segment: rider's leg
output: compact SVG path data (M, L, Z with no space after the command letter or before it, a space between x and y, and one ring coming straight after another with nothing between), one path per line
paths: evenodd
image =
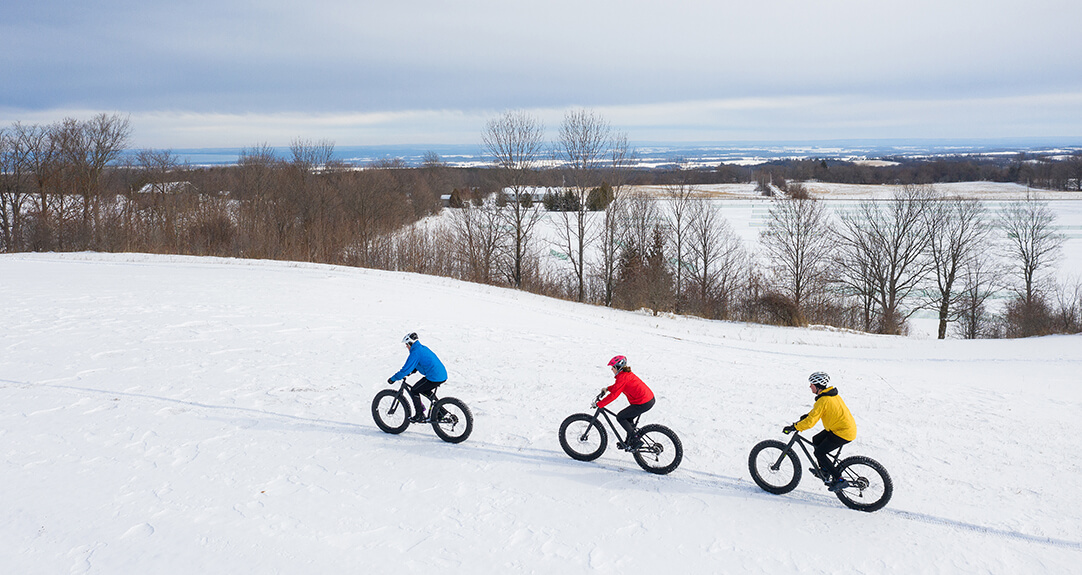
M633 420L643 414L654 406L655 400L653 398L647 402L642 404L632 404L618 412L616 416L617 421L624 429L629 442L634 448L641 444L641 440L634 436L635 430L635 426Z
M431 382L427 378L423 378L411 387L410 393L414 408L415 418L422 421L425 417L425 409L420 398L423 395L431 401L434 396L434 391L442 382Z
M814 452L818 463L820 467L827 475L827 480L831 480L837 477L837 470L829 455L832 452L849 442L829 431L823 430L811 438L814 445Z

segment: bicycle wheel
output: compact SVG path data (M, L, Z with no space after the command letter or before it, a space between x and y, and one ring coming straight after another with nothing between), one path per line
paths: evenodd
M461 401L452 397L446 397L438 400L432 407L430 421L434 431L442 440L452 443L460 443L466 440L472 432L473 424L472 414L467 406Z
M643 442L643 446L633 452L634 459L646 471L657 474L668 474L677 468L682 460L682 444L678 436L670 429L662 425L650 424L639 429L638 435Z
M569 416L562 422L559 432L559 440L564 451L572 458L581 461L591 461L598 458L605 450L607 446L607 432L593 416L579 413Z
M409 420L411 413L409 402L405 395L396 390L385 389L377 393L373 401L371 411L376 424L385 433L398 434L404 431L409 425Z
M838 497L848 508L868 512L872 512L880 509L885 506L892 496L893 488L892 481L888 473L882 465L870 458L862 456L853 456L843 460L838 464L839 476L847 481L851 486L835 491Z
M764 440L753 447L749 457L749 468L752 478L759 487L768 492L775 494L783 494L792 491L800 481L802 472L799 460L795 452L789 449L787 444L776 440Z

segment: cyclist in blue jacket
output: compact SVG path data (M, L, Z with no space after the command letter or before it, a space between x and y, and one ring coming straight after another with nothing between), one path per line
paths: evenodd
M431 350L420 343L416 333L408 333L402 340L409 352L406 362L401 369L388 379L388 383L392 384L415 372L420 372L424 377L411 386L410 393L415 409L410 421L416 423L422 423L427 420L424 407L419 396L423 395L431 401L435 399L433 392L436 388L447 380L447 373L445 367L439 359Z

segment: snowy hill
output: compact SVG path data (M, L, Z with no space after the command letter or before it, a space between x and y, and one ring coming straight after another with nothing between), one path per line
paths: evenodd
M0 445L3 449L0 566L5 573L560 573L1077 572L1082 568L1082 417L1082 336L1006 341L938 341L640 315L439 278L320 265L124 254L0 255ZM896 491L887 509L870 514L850 510L806 476L795 492L777 497L757 488L746 470L749 449L807 411L812 401L804 379L815 370L828 371L857 419L860 435L845 453L871 455L891 471ZM613 447L595 463L574 462L561 451L555 434L564 416L587 410L598 389L612 381L604 362L622 353L657 394L659 403L642 421L663 423L680 434L686 452L680 468L668 476L650 475ZM418 425L395 437L378 431L370 415L370 400L406 357L399 338L412 330L445 360L451 377L440 392L465 400L477 420L470 440L452 446Z

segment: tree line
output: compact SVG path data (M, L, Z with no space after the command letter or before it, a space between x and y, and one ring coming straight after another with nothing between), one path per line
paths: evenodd
M877 165L834 159L807 159L777 160L752 167L723 164L700 176L700 183L730 183L752 181L760 182L815 181L834 183L877 185L930 185L954 182L986 181L1015 183L1045 190L1082 191L1082 151L1068 154L1045 154L1023 153L1006 156L945 156L930 158L889 157ZM656 177L663 181L672 175L659 170Z
M941 338L953 324L959 337L1011 337L1081 330L1082 284L1056 284L1053 272L1062 241L1047 203L1033 196L994 213L981 201L941 196L917 174L888 201L868 201L836 214L804 191L802 179L857 178L857 167L822 161L801 161L749 168L726 166L701 171L679 161L665 170L638 170L626 137L593 111L568 111L553 142L545 141L545 125L525 112L508 112L486 123L481 138L493 165L486 168L449 168L433 153L417 168L393 159L361 167L335 162L333 142L294 139L284 159L264 144L242 150L236 165L210 168L185 165L169 150L139 150L123 156L131 133L127 118L103 114L86 121L68 119L49 125L16 124L0 132L0 247L4 251L133 251L310 261L443 275L607 306L785 325L825 324L879 333L904 333L914 312L927 308L937 313ZM773 194L767 227L754 245L746 245L730 227L720 203L705 198L695 186L720 181L763 182ZM860 168L860 178L903 180L901 169ZM1006 289L1011 295L1002 313L991 313L991 300ZM445 218L425 218L442 212L441 196L450 194L457 207ZM661 195L644 195L634 186L649 183L661 185ZM1039 167L1041 162L1018 161L1018 170ZM551 190L540 202L535 196L540 185ZM1067 172L1064 185L1077 185L1077 176Z
M376 267L387 266L389 235L396 229L440 210L443 190L457 187L490 191L495 185L483 170L452 170L436 162L411 169L392 159L359 169L333 160L334 143L324 141L293 140L284 159L267 145L257 145L241 151L236 165L210 168L186 165L171 150L137 150L124 154L130 137L130 123L123 116L102 114L85 121L70 118L50 125L15 124L0 132L0 251L131 251L311 261Z

